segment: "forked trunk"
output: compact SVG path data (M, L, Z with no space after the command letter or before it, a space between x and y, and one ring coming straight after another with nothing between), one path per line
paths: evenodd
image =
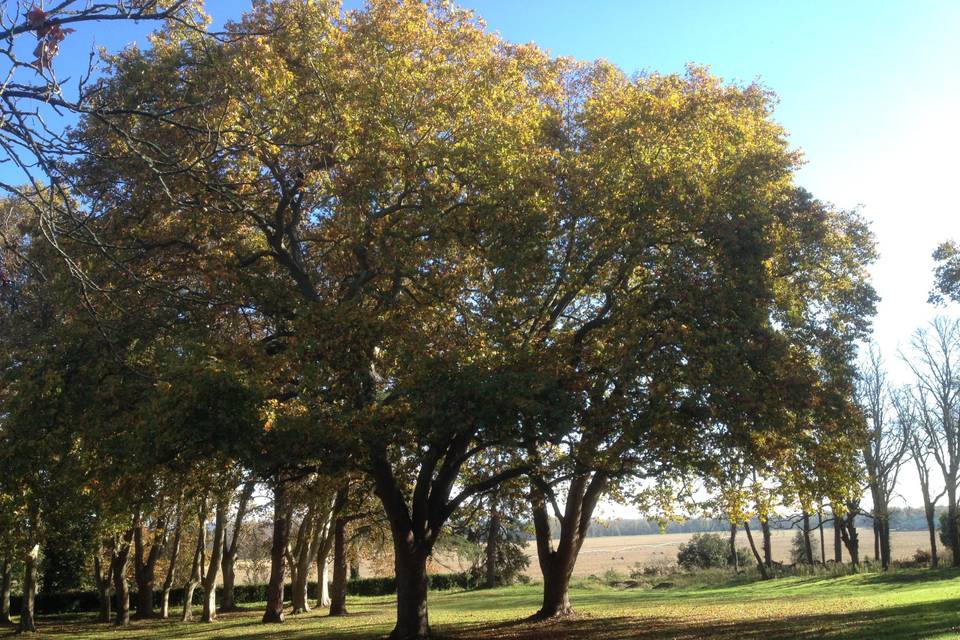
M152 617L153 613L153 597L155 582L156 565L166 536L166 526L165 519L161 516L154 525L150 552L145 554L144 527L138 522L135 527L134 534L134 557L135 579L138 587L137 610L137 617L142 619Z
M191 565L191 572L185 587L181 621L186 622L192 620L193 614L192 610L194 593L202 578L202 570L205 554L206 525L207 511L206 500L205 497L199 509L198 520L199 527Z
M221 567L223 575L222 582L222 598L221 611L231 611L236 610L235 596L234 592L236 572L235 565L239 550L239 544L244 518L247 512L247 508L255 487L255 482L249 481L244 484L239 499L232 532L229 538L225 536L223 554L221 562Z
M283 480L278 479L274 486L274 518L271 551L271 569L267 592L267 600L264 614L262 619L263 623L278 623L284 620L283 608L286 561L285 553L289 538L291 525L287 505L286 485Z

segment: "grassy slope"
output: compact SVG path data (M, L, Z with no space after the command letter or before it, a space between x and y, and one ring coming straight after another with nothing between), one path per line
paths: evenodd
M437 636L462 639L513 639L586 638L593 640L640 638L743 638L763 640L782 638L960 638L960 573L915 570L834 578L828 577L793 578L718 587L689 587L654 590L620 590L588 585L577 587L571 595L579 614L563 621L534 624L521 621L538 606L539 587L535 585L474 592L431 594L431 621ZM394 606L391 598L352 598L348 605L353 615L338 619L326 618L319 612L289 618L285 625L261 626L257 610L227 615L213 625L161 621L135 622L129 629L117 630L82 619L41 618L42 632L38 637L65 638L143 638L204 640L208 638L291 639L378 638L389 632ZM8 631L0 631L0 638L13 637Z

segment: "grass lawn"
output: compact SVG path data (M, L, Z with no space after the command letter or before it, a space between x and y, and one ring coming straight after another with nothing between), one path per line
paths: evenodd
M538 608L539 585L520 586L487 591L431 593L431 623L437 638L476 639L548 639L585 638L592 640L643 638L742 638L762 640L784 638L960 638L960 573L953 571L902 570L894 573L835 577L782 578L774 581L712 586L617 590L584 581L570 593L577 614L561 621L529 623L522 620ZM327 618L322 611L291 617L282 625L260 625L258 608L223 616L214 624L161 621L136 621L127 629L118 629L92 622L90 617L40 617L38 638L140 638L204 640L208 638L291 639L380 638L390 631L394 610L394 599L386 597L355 598L348 601L349 618ZM10 630L2 630L0 638L14 637Z

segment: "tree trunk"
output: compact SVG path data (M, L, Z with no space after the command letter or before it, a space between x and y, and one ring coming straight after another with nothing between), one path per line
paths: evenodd
M334 541L333 580L331 589L330 616L342 616L347 615L346 603L347 578L348 564L346 549L346 532L347 522L342 516L337 518L334 527Z
M938 557L937 540L935 516L935 509L928 497L925 501L925 512L930 541L931 563L932 568L938 568Z
M134 534L134 560L135 578L138 590L137 617L142 619L152 617L153 613L153 597L156 567L166 534L166 520L162 517L157 520L153 528L153 537L149 553L144 558L145 546L143 538L144 530L142 523L138 522L135 527Z
M767 566L761 557L755 544L748 522L745 520L743 524L744 528L751 550L753 554L762 578L762 579L766 580L770 578Z
M957 504L956 487L951 485L948 480L947 488L948 502L948 519L953 523L952 534L950 537L950 545L952 553L952 567L960 567L960 527L958 527L957 514Z
M191 621L193 617L193 598L196 588L200 584L202 577L202 568L204 563L205 551L207 508L205 497L199 509L198 520L199 527L191 567L191 572L184 589L184 598L181 618L181 622Z
M429 553L416 549L411 549L403 539L398 546L395 535L395 572L397 588L397 619L395 627L389 636L390 640L420 640L429 638L430 634L427 603L428 583L426 564Z
M361 578L360 567L360 563L358 558L352 558L349 564L349 580L358 580Z
M213 622L216 618L216 584L223 551L223 546L229 502L229 498L221 496L218 500L215 513L215 522L210 561L206 573L202 581L204 592L204 598L202 616L202 622Z
M813 548L810 536L811 531L810 522L810 514L804 510L802 513L803 535L804 552L805 556L805 562L810 565L814 564Z
M838 564L842 564L842 550L841 525L839 520L840 516L834 512L833 517L834 543L834 561Z
M277 479L274 485L274 513L273 532L271 550L271 570L268 584L266 608L262 619L263 623L278 623L284 620L283 608L285 572L286 564L285 552L289 539L291 525L287 505L287 498L285 481Z
M22 588L22 598L20 619L18 627L19 632L36 632L35 613L35 600L38 588L38 569L39 543L35 543L26 553L24 559L24 578Z
M772 537L770 525L768 520L765 519L760 521L762 537L762 541L764 556L764 564L769 568L773 568L772 551Z
M822 508L818 512L818 526L820 542L821 558L821 564L826 565L826 553L825 540L823 526L823 513Z
M126 572L130 553L131 541L133 534L132 528L124 536L114 547L111 560L111 570L113 578L113 584L116 601L116 608L114 622L115 626L128 626L130 619L130 599L129 588L126 577Z
M181 546L183 523L183 514L178 512L178 517L174 532L174 537L171 545L167 570L162 587L162 591L160 611L160 616L163 620L169 617L169 597L175 580L176 566Z
M889 527L889 519L885 512L882 518L878 522L878 529L880 540L880 552L881 566L884 571L888 570L891 560L890 534Z
M850 564L856 569L859 565L859 538L855 523L857 511L852 504L849 506L846 516L840 520L841 530L840 528L841 537L850 557Z
M879 524L878 519L874 516L873 522L874 544L874 561L881 561L880 541Z
M234 591L235 583L235 565L239 550L239 544L243 521L256 484L254 481L248 481L243 486L239 499L232 532L229 538L225 537L223 554L221 562L221 567L223 575L222 586L222 598L221 611L231 611L236 610Z
M0 570L0 624L9 625L13 623L11 616L10 599L12 587L12 562L9 555L5 555Z
M533 618L540 619L569 615L572 611L569 599L569 584L578 554L588 531L594 509L600 496L606 487L607 477L598 473L591 478L587 473L574 476L569 485L563 513L560 521L560 535L556 550L552 548L550 525L546 504L548 498L539 487L531 493L538 558L543 578L543 598L541 608ZM557 510L556 501L550 495L550 502Z
M111 563L104 567L99 550L94 559L95 584L97 588L99 596L99 610L98 621L104 623L110 622L111 616L111 600L112 596L111 589Z
M495 492L490 499L490 514L485 553L486 557L486 588L493 588L497 586L497 569L498 547L500 528L500 515L498 507L498 496Z
M736 539L738 528L736 523L731 523L730 527L729 544L729 563L734 569L738 574L740 570L739 563L739 559L737 555L736 543Z

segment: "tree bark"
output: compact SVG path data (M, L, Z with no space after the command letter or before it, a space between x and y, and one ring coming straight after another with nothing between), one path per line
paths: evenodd
M570 480L563 512L559 512L557 502L552 495L548 496L545 492L551 490L545 484L535 488L531 493L538 558L544 582L542 606L534 616L535 620L569 615L572 611L569 596L569 583L580 550L589 528L593 512L599 499L607 484L607 477L602 473L576 475ZM555 550L552 545L547 505L548 500L554 509L560 524L560 536Z
M764 555L764 564L769 568L773 568L772 551L772 537L770 525L768 520L764 519L760 521L762 537L762 543Z
M205 557L206 526L207 512L206 498L204 498L198 511L198 522L199 526L191 566L191 572L184 589L184 599L181 617L181 622L186 622L193 619L193 598L196 588L202 580L202 569Z
M9 555L5 555L0 569L0 624L7 625L13 624L11 613L11 603L10 599L12 587L12 562Z
M802 526L805 562L810 565L814 565L813 549L810 537L811 530L810 523L810 514L804 510L802 513Z
M766 580L770 578L767 566L759 553L753 538L748 522L745 520L743 524L744 528L751 550L753 554L762 578L762 579Z
M729 544L729 563L734 569L738 574L740 570L739 563L739 559L737 555L736 543L736 539L738 528L736 523L731 523L730 527Z
M205 575L202 580L204 595L202 618L202 622L213 622L216 618L216 584L223 551L223 546L228 508L229 510L229 499L221 496L218 500L215 511L215 522L210 561Z
M135 525L134 534L134 570L138 591L137 618L151 618L153 614L153 595L155 584L156 565L161 551L166 533L166 525L165 518L160 517L153 528L153 537L149 553L145 556L144 527L140 521Z
M24 557L24 578L22 588L22 598L20 618L18 628L18 632L33 632L37 631L35 620L35 600L38 588L38 559L40 547L38 543L34 543L27 551Z
M500 517L498 499L498 494L494 493L490 499L490 513L486 545L486 588L493 588L497 586L497 569L498 547L500 528Z
M929 500L929 498L925 498L925 513L930 542L931 564L932 568L938 568L938 557L937 540L935 516L935 507Z
M221 568L223 573L222 588L222 598L221 611L231 611L236 610L234 591L235 581L235 565L239 550L239 544L243 521L246 515L249 503L255 488L255 481L249 481L244 484L239 498L237 510L235 515L233 529L229 538L225 537L223 554L221 562Z
M838 564L842 564L842 542L840 516L834 512L833 517L834 543L834 561Z
M176 571L176 566L181 546L183 523L183 513L178 513L177 521L174 531L174 537L171 544L167 570L162 587L162 592L160 610L160 616L163 620L169 617L169 597L174 583Z
M854 505L849 505L847 513L840 521L841 529L840 528L841 537L850 557L850 564L856 569L859 565L860 560L859 551L859 536L855 524L855 520L857 512Z
M110 622L111 616L111 601L112 597L111 580L112 582L111 569L112 563L108 563L104 568L100 553L99 551L94 558L94 572L95 582L99 596L99 610L98 621L105 623Z
M128 565L133 529L126 532L122 539L117 542L114 546L111 561L111 570L113 578L114 593L116 600L116 608L114 622L115 626L128 626L130 621L130 599L129 588L126 577L126 571Z
M953 525L950 537L950 545L952 553L952 567L960 567L960 527L958 527L957 494L956 486L947 478L948 514L948 518Z
M273 532L271 550L271 571L268 584L266 608L262 619L263 623L279 623L284 621L283 607L286 560L285 553L289 540L291 522L290 521L287 504L287 488L284 480L278 478L274 484L274 513Z
M823 525L823 513L822 508L818 510L818 526L820 542L821 558L821 564L826 565L826 552L824 532Z
M336 518L334 529L334 539L333 580L331 589L330 616L342 616L347 615L346 602L347 580L348 563L346 549L346 533L347 523L345 518L341 515Z
M410 547L402 541L400 545L395 544L395 572L397 587L397 619L395 628L389 636L390 640L417 640L429 638L430 632L427 603L428 583L426 568L426 561L429 555L422 550Z

